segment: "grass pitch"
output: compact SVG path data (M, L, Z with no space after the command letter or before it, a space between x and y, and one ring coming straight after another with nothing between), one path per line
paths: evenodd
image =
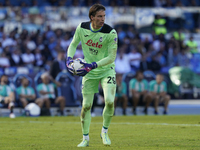
M100 136L100 132L102 127L102 117L93 117L90 129L90 146L82 149L90 149L95 150L110 149L114 150L119 149L125 149L129 150L133 149L138 150L200 150L200 116L114 116L109 129L109 136L112 143L110 147L103 146ZM40 117L36 118L26 117L20 117L15 119L5 118L0 118L0 150L64 150L81 149L76 147L81 141L82 137L80 121L79 117Z

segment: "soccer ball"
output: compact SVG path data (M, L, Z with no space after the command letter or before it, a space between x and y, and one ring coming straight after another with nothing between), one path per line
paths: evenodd
M35 117L40 115L40 111L41 111L40 107L36 104L35 103L32 103L28 104L25 108L26 115L29 116Z
M74 60L73 61L70 65L70 69L71 67L74 71L74 75L78 74L77 73L77 70L84 68L84 64L79 63L82 62L86 63L87 62L83 59L81 58L77 58Z

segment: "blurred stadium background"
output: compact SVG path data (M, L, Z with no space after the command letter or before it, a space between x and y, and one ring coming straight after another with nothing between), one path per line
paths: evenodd
M64 50L67 54L67 49L72 39L76 26L83 21L88 21L88 11L90 6L95 3L100 3L106 6L106 23L115 28L118 34L118 39L119 46L116 61L116 73L123 73L123 79L128 83L129 79L133 77L138 68L143 71L146 79L150 80L154 79L157 73L163 73L168 86L168 93L172 98L169 107L169 114L200 114L200 103L199 99L200 95L200 36L200 0L0 0L0 75L5 74L9 76L11 86L15 89L19 84L18 78L19 74L24 74L29 77L32 82L32 88L37 83L42 72L50 71L52 62L57 58L58 50ZM58 91L58 95L63 93L66 98L66 115L79 115L81 103L81 78L76 76L74 77L67 73L64 67L63 71L55 78L64 84ZM134 63L127 62L125 58L129 57L133 52L138 58ZM16 108L14 112L19 116L21 112L21 106L18 100L16 100ZM75 57L83 57L81 46L78 46ZM4 108L0 108L0 116L5 116L10 113ZM16 55L20 55L20 62L16 63L15 58ZM100 114L101 110L97 107L96 111ZM127 65L127 67L121 67L121 65ZM56 110L52 107L51 112ZM118 114L120 115L120 108Z

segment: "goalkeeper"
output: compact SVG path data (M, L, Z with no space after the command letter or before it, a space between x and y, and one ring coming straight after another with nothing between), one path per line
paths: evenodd
M68 49L67 60L67 65L69 72L74 73L72 69L69 68L69 66L75 53L77 46L81 40L84 58L87 63L82 63L84 64L84 68L77 71L79 76L84 76L82 82L83 87L82 88L82 92L83 98L81 116L81 122L83 137L83 141L77 147L84 147L89 146L89 130L91 119L91 115L90 110L92 106L93 102L94 93L98 93L98 86L100 81L103 89L105 101L105 106L103 112L103 124L101 132L101 137L104 145L110 145L111 142L108 136L108 130L114 111L114 101L116 89L115 70L115 66L114 62L116 57L117 47L117 35L116 30L104 23L105 19L105 7L100 4L94 4L89 11L89 15L90 21L80 23L77 28L72 41Z

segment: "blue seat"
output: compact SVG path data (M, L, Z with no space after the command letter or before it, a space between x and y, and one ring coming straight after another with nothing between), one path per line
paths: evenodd
M133 71L123 74L122 79L126 84L128 90L127 91L127 95L129 99L130 99L132 95L129 87L129 83L131 79L135 78L136 72L134 71Z
M29 86L32 86L32 80L28 75L24 74L17 74L13 77L12 81L15 87L15 89L17 88L21 86L21 79L24 77L28 79L29 81ZM20 101L19 100L18 94L16 92L16 90L15 90L16 102L18 105L18 106L22 107L22 105Z
M155 80L156 76L154 72L149 70L143 72L144 78L145 79L149 82L152 80Z
M38 86L41 82L42 83L41 75L45 72L42 71L40 72L35 76L34 81L35 89L37 88L37 84ZM36 94L38 98L39 96L39 94L37 90L36 89Z
M32 80L28 75L24 74L16 74L13 78L13 82L16 88L19 88L17 87L21 86L21 79L24 77L28 79L29 81L29 86L32 86Z
M57 88L58 96L64 96L66 100L66 106L79 106L79 104L77 100L76 90L74 86L75 79L73 79L75 78L68 73L66 72L61 72L56 76L56 80L60 82L61 83L62 83L61 87L59 87Z

